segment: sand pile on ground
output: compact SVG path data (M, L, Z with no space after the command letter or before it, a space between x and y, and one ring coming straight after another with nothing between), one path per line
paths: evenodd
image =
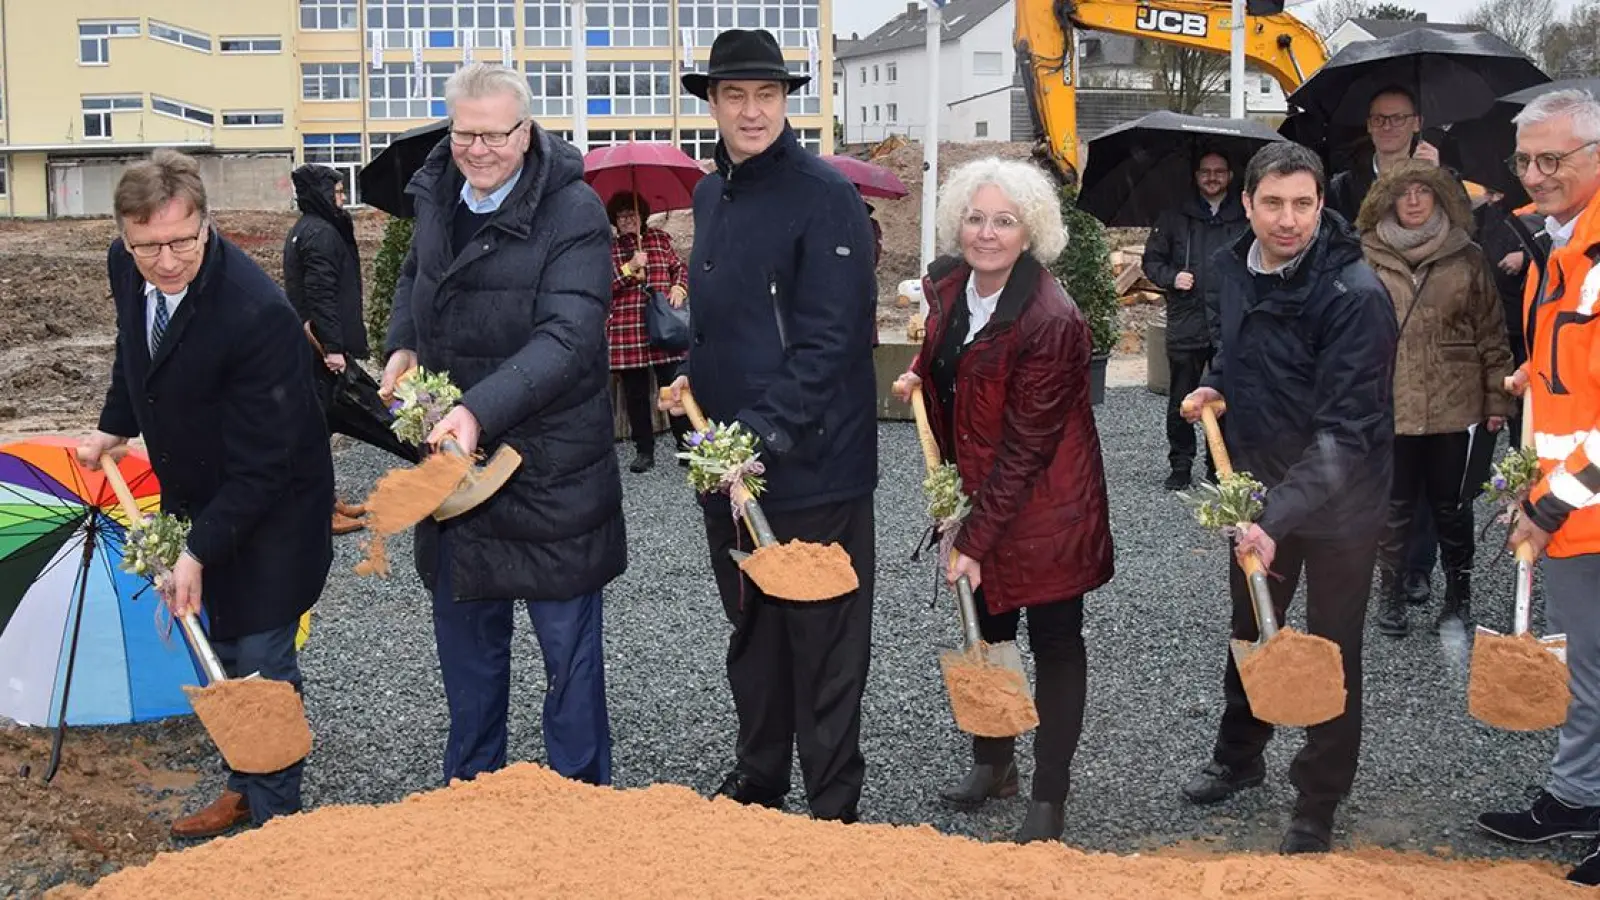
M939 834L928 826L840 825L699 797L684 787L663 785L626 791L575 784L533 764L520 764L497 774L383 807L331 807L270 823L261 829L156 859L150 865L117 873L98 883L89 896L158 900L217 897L283 900L306 897L394 896L944 898L1296 898L1348 897L1525 900L1589 896L1561 881L1548 865L1459 862L1381 853L1306 858L1235 856L1194 859L1086 854L1058 845L989 844Z
M1487 724L1507 730L1534 731L1559 727L1565 722L1571 699L1567 666L1531 635L1507 636L1481 634L1475 639L1468 695L1470 715Z

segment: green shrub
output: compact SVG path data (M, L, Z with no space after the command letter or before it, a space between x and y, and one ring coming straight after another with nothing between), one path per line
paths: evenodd
M413 219L392 217L385 226L384 237L375 260L370 291L365 307L366 326L374 357L381 363L385 357L386 339L396 285L405 256L409 249L413 230Z
M1069 243L1064 253L1050 266L1051 270L1063 283L1088 322L1091 330L1093 351L1097 354L1110 354L1119 342L1118 314L1119 310L1104 226L1090 214L1075 206L1076 190L1069 187L1062 191L1063 220L1069 232Z

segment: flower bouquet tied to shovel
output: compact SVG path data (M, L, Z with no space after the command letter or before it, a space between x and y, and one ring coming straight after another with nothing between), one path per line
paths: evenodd
M150 579L157 591L163 591L184 548L190 529L190 522L168 513L145 514L140 520L130 522L121 560L118 566L125 572Z
M1217 484L1203 482L1194 490L1177 493L1180 500L1193 509L1196 519L1202 527L1218 531L1230 537L1236 537L1244 527L1256 522L1264 511L1267 488L1248 472L1233 472L1219 475Z
M1526 498L1541 475L1539 459L1535 448L1530 447L1507 452L1492 468L1489 480L1483 484L1487 500L1501 510L1496 520L1503 524L1511 524L1522 502Z
M395 417L391 427L399 438L420 447L435 427L462 398L462 391L451 382L448 372L431 372L419 367L397 381L390 409Z
M728 424L709 422L704 430L691 432L686 439L688 449L678 453L677 457L688 462L688 482L699 493L728 493L731 497L736 483L749 498L758 498L764 490L764 464L760 461L756 438L739 421ZM737 518L743 514L743 503L733 503L733 515Z

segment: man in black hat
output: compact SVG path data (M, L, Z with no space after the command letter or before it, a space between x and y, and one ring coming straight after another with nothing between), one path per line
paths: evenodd
M859 576L859 590L824 603L792 604L767 597L743 576L728 552L747 544L724 495L707 496L704 513L711 562L727 617L734 627L726 665L738 716L737 766L717 791L740 802L780 807L789 789L792 747L797 743L810 811L818 818L854 821L866 766L860 748L860 705L867 676L875 557L873 493L877 479L876 387L871 348L876 292L872 232L859 195L843 175L800 146L784 115L788 95L810 79L789 74L775 39L765 31L730 30L714 41L707 73L684 75L684 88L707 101L721 133L715 152L716 170L698 183L693 201L696 234L690 267L692 346L665 407L680 415L679 393L691 382L701 407L713 422L738 422L757 437L766 486L761 502L778 539L841 544Z

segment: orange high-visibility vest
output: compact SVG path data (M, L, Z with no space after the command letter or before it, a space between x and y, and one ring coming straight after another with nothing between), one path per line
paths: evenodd
M1600 197L1598 193L1580 214L1570 243L1551 252L1546 277L1531 269L1525 288L1524 323L1532 314L1535 324L1526 369L1531 390L1534 439L1543 475L1523 507L1539 526L1555 530L1547 553L1556 559L1600 552L1600 316Z

